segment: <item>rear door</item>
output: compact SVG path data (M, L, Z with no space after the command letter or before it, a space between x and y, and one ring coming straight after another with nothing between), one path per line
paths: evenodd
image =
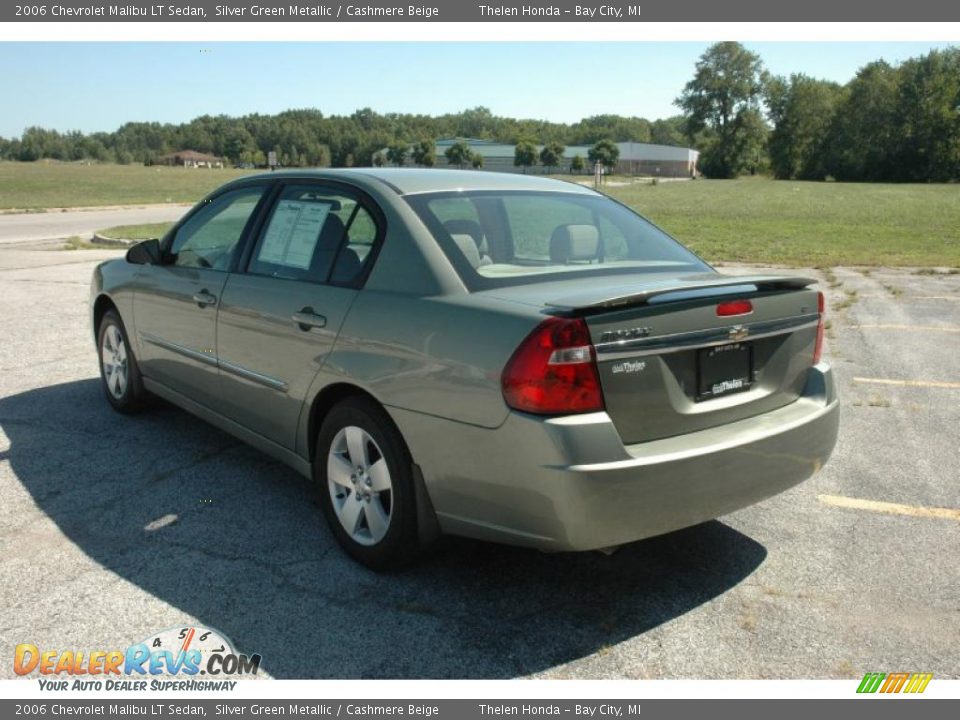
M244 270L231 274L224 290L218 322L221 412L251 430L287 448L293 449L301 410L310 385L331 350L348 311L367 274L376 248L383 235L383 223L378 208L351 188L337 184L299 183L283 187L248 254Z
M263 184L254 184L231 190L210 199L196 210L179 226L165 250L165 263L161 265L143 265L138 275L138 287L133 301L141 368L144 375L209 407L215 407L217 402L218 373L216 351L216 318L223 288L246 228L250 225L267 187Z

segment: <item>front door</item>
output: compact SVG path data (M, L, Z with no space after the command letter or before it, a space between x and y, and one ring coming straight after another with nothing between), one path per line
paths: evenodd
M165 261L163 265L144 265L138 276L138 286L134 300L134 313L141 370L144 376L209 407L215 407L218 388L218 373L216 351L216 317L225 283L241 239L265 191L265 185L260 184L231 190L212 199L192 213L177 230L164 253Z
M218 322L218 351L220 362L221 412L253 431L289 449L293 449L304 398L331 349L361 283L382 229L369 205L345 188L315 184L290 184L282 190L250 254L247 270L231 274L223 293Z

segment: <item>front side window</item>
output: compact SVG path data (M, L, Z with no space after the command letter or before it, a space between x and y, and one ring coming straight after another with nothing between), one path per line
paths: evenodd
M434 235L467 285L471 290L549 280L573 273L600 275L618 273L672 271L699 272L710 270L706 264L658 228L627 208L603 196L569 193L470 191L409 196L407 200Z
M278 199L254 249L248 268L248 273L288 279L340 284L350 284L358 278L369 258L378 235L378 228L369 211L360 204L357 198L342 190L312 185L293 185L285 188Z
M264 186L252 186L229 191L213 199L189 218L177 231L170 249L174 264L180 266L213 269L223 271L228 270L245 227L265 190Z

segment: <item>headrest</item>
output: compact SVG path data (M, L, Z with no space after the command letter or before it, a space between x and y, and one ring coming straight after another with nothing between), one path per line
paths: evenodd
M350 283L355 279L362 267L362 263L356 251L348 247L344 247L337 258L336 263L331 274L330 281L336 283Z
M478 222L468 219L454 219L444 222L444 227L449 234L453 235L457 234L471 236L476 244L481 256L488 253L488 248L482 227Z
M475 269L480 266L481 262L480 252L474 239L470 234L451 234L451 236L473 269Z
M553 263L563 264L576 261L589 261L597 258L599 245L599 233L597 227L590 225L575 225L571 224L558 226L553 232L550 239L550 258Z
M467 219L453 219L443 223L446 230L449 234L470 235L478 246L483 236L483 230L479 223L473 220Z
M331 212L327 217L321 230L317 245L317 249L326 250L334 250L338 248L345 232L345 226L341 218L337 215Z

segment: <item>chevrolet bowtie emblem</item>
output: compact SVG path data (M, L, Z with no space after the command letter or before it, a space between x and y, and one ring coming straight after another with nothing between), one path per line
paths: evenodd
M729 329L729 339L732 341L741 341L746 339L749 334L749 330L742 325L735 325Z

